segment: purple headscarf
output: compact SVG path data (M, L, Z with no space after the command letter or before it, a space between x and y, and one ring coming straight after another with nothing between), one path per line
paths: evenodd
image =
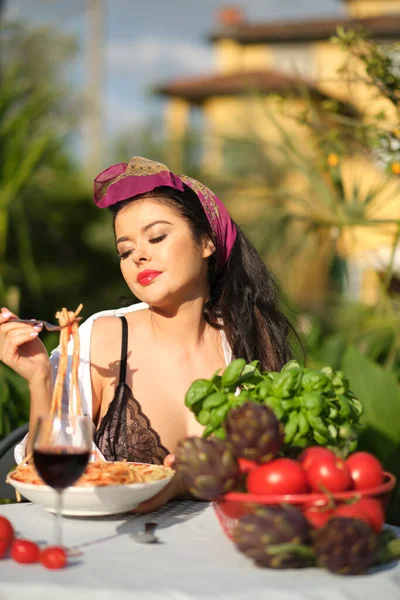
M228 259L237 235L237 230L227 210L223 204L213 192L203 184L194 179L187 176L173 174L165 165L140 157L134 157L127 163L119 163L111 166L98 175L94 181L94 201L99 208L107 208L114 204L141 194L153 191L156 187L165 186L184 192L184 184L191 188L196 194L199 199L214 233L221 257L221 267L225 265Z

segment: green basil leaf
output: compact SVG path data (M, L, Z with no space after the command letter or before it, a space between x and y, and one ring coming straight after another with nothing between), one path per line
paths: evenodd
M298 415L297 411L293 411L289 416L289 420L284 427L284 442L289 445L296 434L298 430Z
M329 436L329 432L327 427L321 418L315 415L309 411L308 410L306 414L309 423L314 432L317 431L320 435L325 437L328 438Z
M351 414L351 411L349 403L347 399L342 395L341 394L338 398L339 403L340 407L339 414L340 417L345 420L349 418Z
M295 395L299 389L303 374L303 369L297 369L293 368L289 370L281 372L279 376L275 378L272 384L272 394L281 398L289 398Z
M217 407L224 403L228 401L227 395L220 392L214 392L205 399L203 403L203 407L205 410L209 410L213 408Z
M199 423L204 426L208 425L210 418L210 411L203 408L199 413L196 418Z
M324 408L324 397L321 393L313 391L315 392L304 392L301 396L301 406L308 411L310 411L316 416L320 415Z
M229 387L235 384L240 376L246 364L245 359L239 358L230 363L226 368L223 373L221 382L223 387Z
M317 430L314 430L313 433L314 440L320 445L325 446L327 445L328 441L328 437L320 434Z
M225 430L221 427L214 431L213 435L217 438L223 440L227 439L226 438L226 434Z
M299 369L300 367L299 363L295 360L290 360L282 367L281 372L289 371L293 369Z
M265 379L259 384L258 389L258 395L260 399L264 400L270 395L271 387L272 389L272 384L271 380L267 379Z
M196 379L190 386L188 390L185 395L185 405L190 409L198 402L207 396L211 388L211 381L204 379Z
M205 438L208 437L213 433L214 429L209 423L203 431L202 436L203 437Z
M309 444L309 442L307 438L302 436L299 432L298 434L296 434L291 442L292 447L293 446L296 446L302 448L304 448L308 446Z
M310 428L309 423L305 414L301 409L298 414L298 435L302 437L306 435L309 431Z
M279 421L283 420L285 415L285 411L282 406L281 400L280 399L273 396L269 396L264 400L263 404L264 404L272 409L276 417Z
M310 369L305 369L302 379L301 384L304 391L311 392L323 392L327 390L331 389L331 384L330 380L326 374L321 371Z

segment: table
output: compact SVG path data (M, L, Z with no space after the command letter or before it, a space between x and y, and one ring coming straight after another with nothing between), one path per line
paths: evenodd
M153 515L132 515L96 518L64 518L64 542L83 551L83 556L74 559L68 569L50 572L39 564L20 565L9 559L0 561L0 600L128 600L217 600L400 600L400 565L392 565L367 576L349 577L337 576L320 569L312 569L277 571L258 568L236 550L233 544L223 533L212 507L205 503L187 501L171 503ZM54 516L31 503L0 506L0 513L11 520L20 537L26 537L39 542L50 542L53 537ZM161 543L147 545L135 543L129 536L149 520L157 520L159 524L158 533Z

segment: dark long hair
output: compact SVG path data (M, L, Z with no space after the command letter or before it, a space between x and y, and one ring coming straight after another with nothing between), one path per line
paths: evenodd
M204 318L213 328L221 328L220 322L222 318L224 331L235 358L242 357L248 362L258 359L265 370L279 370L292 356L290 340L291 335L298 338L289 320L282 311L279 288L275 278L263 262L252 244L238 226L238 233L228 261L223 268L219 270L221 248L219 248L207 217L195 192L185 185L185 191L181 192L165 186L159 187L152 191L120 202L110 207L113 217L114 229L116 216L121 209L138 199L149 198L159 201L167 205L187 221L196 243L201 244L206 234L216 246L216 252L210 256L208 274L210 289L210 297L204 307Z

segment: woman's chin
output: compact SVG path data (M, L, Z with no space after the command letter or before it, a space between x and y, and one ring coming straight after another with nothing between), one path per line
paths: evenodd
M153 307L161 307L167 304L170 304L171 298L170 300L170 295L165 293L165 290L156 289L156 287L151 284L150 285L140 289L141 290L133 290L133 292L138 299L143 302ZM168 303L168 298L170 301Z
M176 309L180 306L188 302L192 302L202 296L202 289L200 292L198 288L199 287L192 284L179 286L173 289L166 289L166 286L162 286L156 283L144 287L140 286L140 289L131 289L135 296L141 301L156 309L168 310L168 311Z

